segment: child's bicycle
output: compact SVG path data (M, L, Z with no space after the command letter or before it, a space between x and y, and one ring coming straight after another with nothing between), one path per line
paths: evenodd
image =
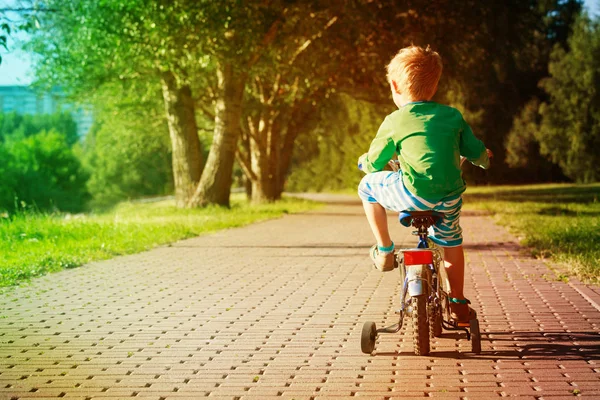
M406 227L414 226L417 230L412 233L419 237L417 248L400 250L396 255L402 283L400 298L399 322L389 327L377 329L375 323L370 321L364 323L361 335L361 349L363 353L370 354L374 349L377 335L383 333L396 333L401 330L405 315L410 316L413 324L413 334L414 354L419 355L427 355L430 351L430 338L440 337L443 329L453 331L464 331L471 342L472 351L478 355L481 351L481 338L479 324L476 311L469 307L470 319L468 323L462 323L451 320L450 315L450 299L446 290L447 286L445 278L442 274L444 270L442 250L435 246L428 237L428 228L433 225L444 215L435 211L412 211L399 213L399 222Z

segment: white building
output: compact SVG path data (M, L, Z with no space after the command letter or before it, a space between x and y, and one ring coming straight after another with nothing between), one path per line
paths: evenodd
M0 86L0 112L9 112L13 111L22 114L52 114L59 111L71 111L72 116L77 125L77 129L79 137L84 137L88 132L93 122L93 116L91 110L87 110L80 107L76 108L71 104L64 101L64 93L59 89L53 89L50 93L40 94L34 91L27 86Z

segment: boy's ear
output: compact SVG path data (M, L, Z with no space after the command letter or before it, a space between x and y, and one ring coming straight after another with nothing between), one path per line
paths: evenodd
M399 86L395 80L390 81L392 82L392 87L394 92L400 94L399 87Z

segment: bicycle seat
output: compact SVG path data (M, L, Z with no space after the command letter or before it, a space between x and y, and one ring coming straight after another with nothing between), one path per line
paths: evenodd
M424 218L426 221L428 226L435 225L438 221L444 217L443 213L431 210L426 211L404 211L400 212L399 217L399 221L404 227L409 227L413 224L413 220L418 218L423 220Z

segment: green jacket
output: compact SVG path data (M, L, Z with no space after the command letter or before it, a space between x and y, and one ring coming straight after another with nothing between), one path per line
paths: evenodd
M363 171L367 173L381 171L396 152L402 169L404 185L410 192L434 204L446 197L462 193L467 188L460 170L460 155L464 156L472 163L485 169L489 168L489 160L484 143L476 138L459 111L452 107L428 101L409 103L386 117L371 144L368 153L359 160L362 165Z

